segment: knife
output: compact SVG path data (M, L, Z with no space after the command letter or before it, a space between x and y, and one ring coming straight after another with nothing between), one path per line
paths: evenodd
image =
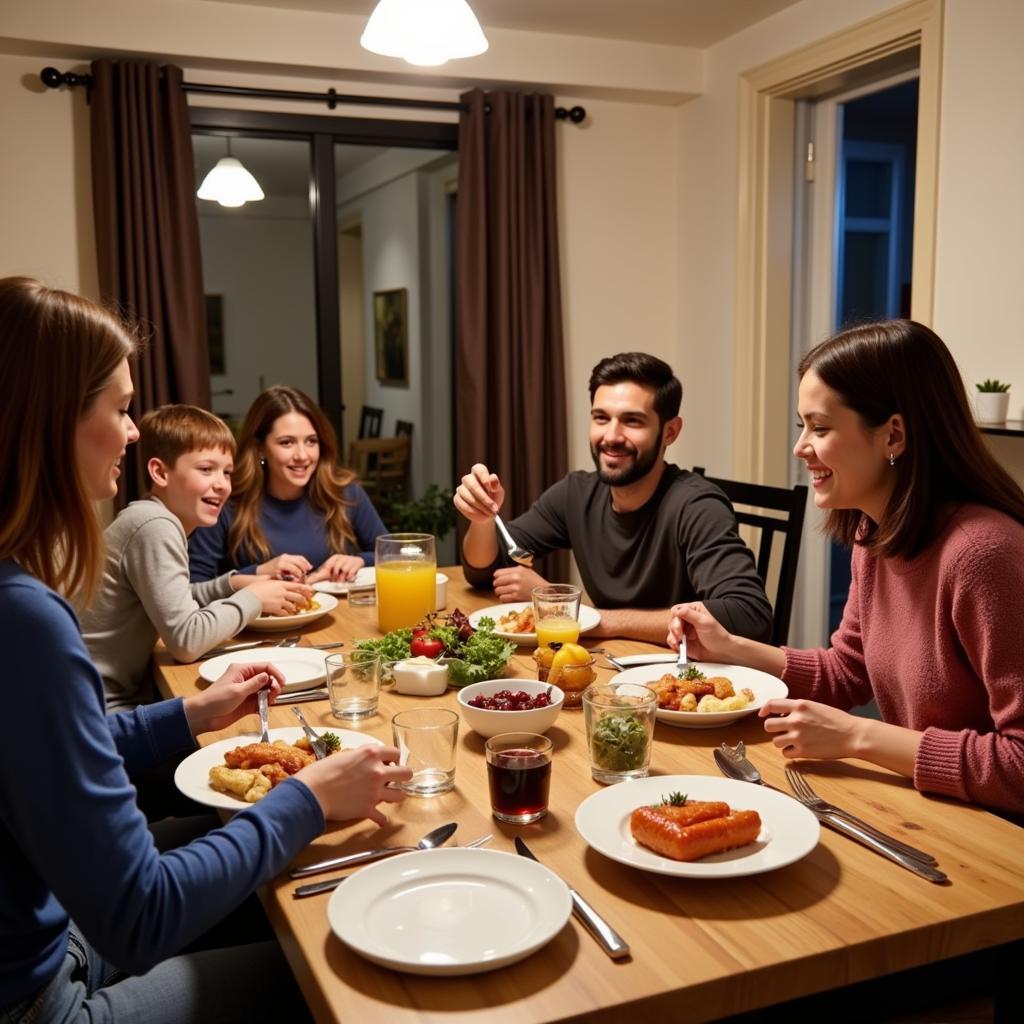
M630 955L630 947L618 934L583 898L578 892L570 887L569 891L573 907L573 911L612 959L619 959ZM521 838L515 837L515 846L518 854L540 863Z
M314 700L324 700L328 698L328 690L324 687L292 691L281 694L275 700L275 705L290 704Z
M910 871L931 882L941 884L949 880L945 873L902 852L881 841L872 834L852 822L827 812L817 811L811 809L821 823L891 860Z
M204 654L199 660L205 660L225 654L237 651L253 649L271 643L265 640L260 640L223 646L212 649Z

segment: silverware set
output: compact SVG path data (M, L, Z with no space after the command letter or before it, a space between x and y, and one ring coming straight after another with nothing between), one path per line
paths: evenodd
M822 799L813 789L804 777L792 768L786 766L785 774L793 796L813 813L820 823L856 841L929 881L939 883L948 881L948 876L936 868L937 861L933 856L906 843L880 830L853 814ZM723 775L739 781L768 786L763 780L758 770L746 756L745 745L741 740L734 748L724 742L713 751L715 761Z

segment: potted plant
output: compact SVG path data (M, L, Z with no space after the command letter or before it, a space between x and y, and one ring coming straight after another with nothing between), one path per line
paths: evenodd
M456 521L456 511L453 504L453 493L443 489L432 483L419 498L407 502L395 501L390 508L390 513L386 520L394 532L412 532L433 534L439 542L454 528Z
M976 384L977 392L975 398L976 418L981 423L992 424L1005 422L1007 416L1010 384L1001 382L997 379L988 379Z

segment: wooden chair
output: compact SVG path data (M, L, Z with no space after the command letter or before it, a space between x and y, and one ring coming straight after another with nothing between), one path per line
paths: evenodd
M359 439L380 437L383 417L383 409L363 405L361 411L360 425L358 435Z
M394 502L406 500L408 496L410 441L408 437L388 438L363 438L352 442L349 450L349 465L356 473L361 483L382 517Z
M760 530L756 562L758 573L767 586L776 534L781 534L784 539L773 604L773 626L771 643L777 646L787 643L807 495L806 485L796 485L791 489L706 477L721 489L733 504L737 522L742 526L754 527ZM695 466L693 472L706 476L704 468ZM782 514L766 515L765 509ZM744 509L734 507L740 504Z

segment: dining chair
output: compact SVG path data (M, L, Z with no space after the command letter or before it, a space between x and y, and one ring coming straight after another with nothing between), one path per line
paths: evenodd
M695 466L693 470L723 491L733 505L738 524L760 530L756 551L756 568L767 590L776 538L782 537L782 554L778 567L773 605L773 625L771 643L778 646L787 642L792 608L808 487L796 484L792 489L729 480L707 476L703 467Z
M396 419L395 432L396 436L412 437L414 424L412 422L399 419Z
M361 410L359 433L359 439L380 437L383 418L383 409L364 405Z
M349 467L354 470L361 484L381 515L396 501L406 500L408 496L410 441L409 437L391 437L387 438L362 438L351 442L349 450Z

